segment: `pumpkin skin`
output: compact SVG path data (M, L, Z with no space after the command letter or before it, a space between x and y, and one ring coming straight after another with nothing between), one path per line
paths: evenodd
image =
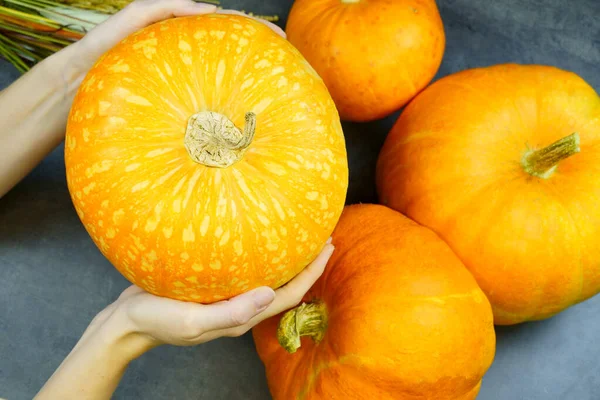
M438 399L458 400L475 399L479 391L481 380L493 361L495 353L495 336L491 306L471 275L445 243L434 233L387 207L372 204L347 206L332 237L336 249L322 276L303 299L308 304L324 304L327 322L322 339L318 344L309 337L302 337L300 349L290 355L277 340L279 316L266 320L252 330L258 353L265 366L271 394L275 400L343 400L360 399L397 400Z
M600 100L596 92L582 79L573 73L547 66L506 64L464 71L439 80L415 98L402 114L384 144L377 167L377 179L380 201L435 231L446 241L472 273L492 303L496 324L505 325L547 318L598 293L600 289L600 271L596 265L600 255L600 212L597 206L600 190ZM529 146L537 151L575 132L580 136L580 153L559 162L556 169L547 177L534 176L524 171L523 162Z
M298 48L325 81L343 120L365 122L382 118L400 109L432 80L440 66L445 48L445 36L443 24L434 0L360 0L356 1L334 0L296 0L291 9L286 28L288 40Z
M290 44L261 23L239 15L212 15L171 19L151 26L125 39L101 59L84 80L75 99L68 123L65 151L68 185L77 213L99 249L128 280L155 295L205 304L229 298L258 286L281 287L314 259L332 232L343 208L349 179L345 145L338 113L325 85L299 52ZM219 154L195 147L211 128L213 133L229 121L241 130L248 112L254 112L256 125L254 137L243 154L221 149ZM228 154L240 158L229 166L207 166L191 156L215 157L227 161ZM207 131L198 132L200 122L191 129L195 136L187 137L195 114L200 112ZM210 146L240 139L219 137ZM215 112L228 119L215 120L209 112Z

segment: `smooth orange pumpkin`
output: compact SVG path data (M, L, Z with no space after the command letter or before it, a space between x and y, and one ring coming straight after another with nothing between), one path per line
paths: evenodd
M493 305L496 324L512 324L549 317L600 292L600 210L597 203L600 196L600 99L594 89L575 74L552 67L508 64L469 70L443 78L421 93L405 110L387 139L380 156L377 175L380 201L431 228L444 238L473 274Z
M321 79L293 46L262 24L243 16L214 15L173 19L152 26L126 39L105 55L86 77L76 98L69 118L65 153L68 183L77 212L97 246L126 278L155 295L206 303L231 297L260 285L278 287L290 280L316 256L334 228L343 209L348 181L348 168L343 134L336 108Z
M386 116L400 109L432 80L441 64L445 47L445 36L443 24L435 0L295 0L287 22L286 32L291 43L297 47L323 78L338 108L342 119L361 122L375 120Z
M254 328L253 334L258 354L265 365L269 387L275 400L351 400L355 399L400 400L434 399L457 400L475 399L479 391L481 380L493 361L495 350L495 337L491 305L471 275L447 245L434 233L389 208L378 205L356 205L345 208L332 239L336 249L323 275L304 298L304 303L283 315L269 319Z

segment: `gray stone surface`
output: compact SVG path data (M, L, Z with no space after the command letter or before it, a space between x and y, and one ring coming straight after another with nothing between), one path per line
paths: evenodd
M31 398L68 353L93 316L116 297L128 284L101 255L86 234L72 208L65 182L61 146L21 184L0 202L0 398L18 400ZM466 68L504 62L548 64L575 71L600 91L600 2L596 0L438 0L447 31L447 51L438 77ZM596 333L600 328L600 300L600 295L547 321L499 329L496 360L485 378L479 400L598 400L600 396L600 347ZM132 364L116 394L115 399L192 399L263 400L269 398L263 367L255 354L251 336L236 339L219 340L196 348L164 347L148 353ZM373 175L376 156L394 117L368 124L345 124L351 167L350 203L375 201ZM291 0L266 1L223 1L226 6L268 14L285 14L291 5ZM17 73L6 63L0 60L0 89L18 77Z

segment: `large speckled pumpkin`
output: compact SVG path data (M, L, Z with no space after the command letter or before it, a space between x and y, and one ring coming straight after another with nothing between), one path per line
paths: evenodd
M208 303L231 297L263 284L276 288L289 281L314 258L330 235L343 209L349 176L344 140L336 108L323 82L293 46L262 24L242 16L214 15L173 19L153 25L129 37L106 54L89 73L78 92L69 118L65 154L68 184L77 213L99 249L127 279L154 294L177 299Z

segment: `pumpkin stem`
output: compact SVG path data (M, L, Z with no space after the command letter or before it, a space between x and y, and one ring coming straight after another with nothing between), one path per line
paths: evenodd
M522 166L527 173L540 178L547 179L555 172L559 162L575 154L580 152L580 138L578 133L574 133L546 147L538 150L530 150L525 153L522 160Z
M301 346L301 342L300 338L303 336L310 336L317 344L323 339L326 331L328 322L325 304L321 302L304 303L284 314L280 321L277 331L277 338L281 346L289 353L295 353Z
M243 132L235 126L233 122L223 115L215 112L204 111L193 115L189 120L184 140L184 144L190 157L196 162L209 167L226 168L241 160L246 151L254 138L256 127L256 115L250 111L245 117L245 127Z

